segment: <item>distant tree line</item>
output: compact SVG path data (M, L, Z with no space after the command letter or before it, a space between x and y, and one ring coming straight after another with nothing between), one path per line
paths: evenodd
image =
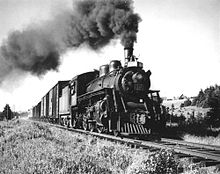
M193 100L191 105L194 106L205 108L211 108L209 112L208 111L206 120L208 124L214 127L220 127L220 86L216 85L215 86L211 86L207 88L203 91L204 90L200 90L199 94Z
M4 111L0 112L0 121L7 120L11 120L14 116L14 115L9 105L10 104L6 104L6 105L3 110Z
M220 86L216 85L215 86L211 86L205 89L204 91L201 89L198 95L194 98L192 102L192 106L195 106L204 108L208 108L212 107L217 104L219 103L220 97Z
M187 100L185 100L182 104L181 102L180 108L190 106L192 105L192 102L188 97Z

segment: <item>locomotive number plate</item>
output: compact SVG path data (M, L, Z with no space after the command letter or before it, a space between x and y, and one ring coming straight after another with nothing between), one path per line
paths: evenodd
M148 116L144 113L140 113L136 112L134 113L130 113L130 121L137 124L145 124L146 122L146 116Z
M146 115L143 113L139 113L141 114L137 114L137 123L141 124L145 124L146 120Z

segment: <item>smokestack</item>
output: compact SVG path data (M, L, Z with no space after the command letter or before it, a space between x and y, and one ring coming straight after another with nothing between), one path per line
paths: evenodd
M125 47L124 50L125 63L129 62L129 60L130 62L133 56L133 47Z

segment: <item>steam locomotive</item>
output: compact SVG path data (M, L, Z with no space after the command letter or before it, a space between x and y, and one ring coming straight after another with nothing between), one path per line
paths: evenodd
M111 61L110 64L100 66L100 69L78 75L68 81L59 81L42 99L32 110L33 117L50 120L51 122L60 124L65 126L84 129L84 130L95 131L101 133L108 133L117 136L146 137L159 134L165 123L165 110L161 104L162 102L159 94L159 90L150 90L150 70L146 71L143 69L143 65L133 54L133 48L124 48L125 64L123 67L120 61L116 60Z

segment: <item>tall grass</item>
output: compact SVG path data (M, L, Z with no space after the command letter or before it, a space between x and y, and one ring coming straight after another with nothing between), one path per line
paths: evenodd
M103 173L108 174L114 174L118 173L125 174L162 174L160 173L169 174L176 173L179 165L179 160L175 158L172 151L163 150L152 153L142 149L132 149L124 145L118 144L111 142L97 139L93 137L78 134L59 129L54 127L50 127L48 124L22 120L4 122L0 122L0 174L21 173L48 173L65 174L69 173L78 174L86 173L93 174L99 174Z
M203 137L191 135L189 134L185 134L183 137L184 140L190 142L205 144L212 145L220 146L220 134L216 137L211 136L207 136Z

